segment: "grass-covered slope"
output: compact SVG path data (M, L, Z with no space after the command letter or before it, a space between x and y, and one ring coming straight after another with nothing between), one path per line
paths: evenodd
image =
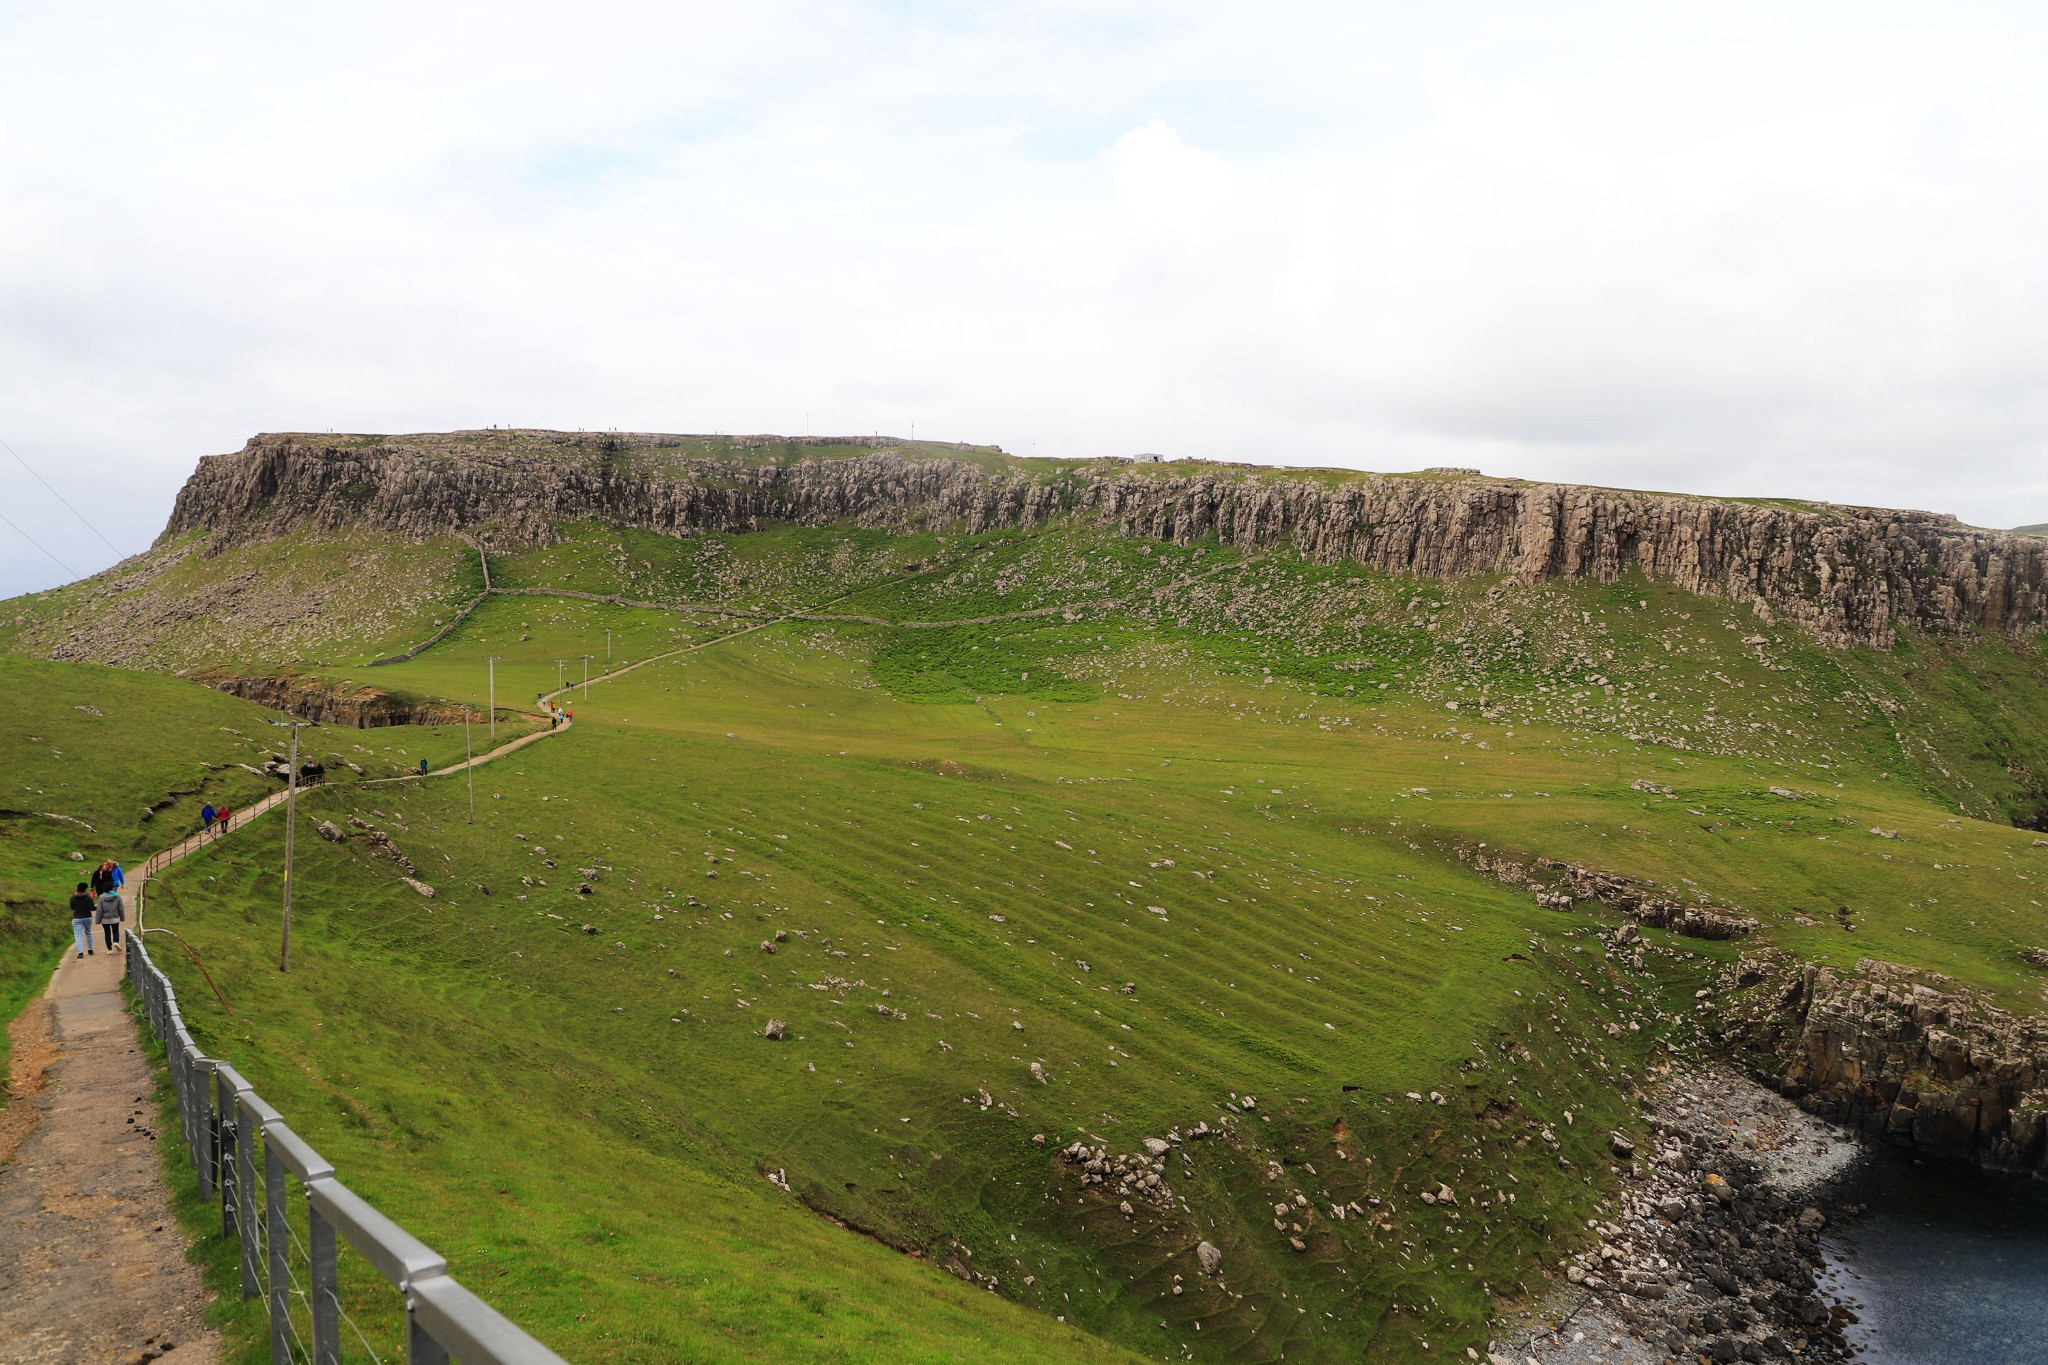
M288 536L218 548L201 532L159 545L91 579L0 603L0 650L183 674L205 669L255 673L297 663L366 663L425 639L482 589L482 570L475 548L452 538L414 544L389 535Z
M70 943L68 896L107 857L131 868L196 825L200 807L208 801L241 804L275 785L236 765L261 761L257 752L273 740L272 712L165 677L0 655L0 694L7 698L9 722L0 728L0 1077L7 1075L5 1025L46 982L59 950Z
M1482 1345L1489 1315L1534 1288L1610 1182L1606 1141L1719 960L1746 946L1649 937L1641 962L1458 855L1567 858L1757 919L1760 939L1827 962L1878 957L1951 974L2022 1010L2040 1008L2048 853L2027 830L2048 758L2039 641L1909 638L1894 651L1833 651L1744 607L1648 584L1419 583L1293 557L1148 543L1077 525L977 536L786 528L675 540L579 525L548 549L490 558L495 593L416 659L373 670L317 652L290 660L320 677L481 704L494 657L499 704L526 704L589 656L642 666L570 698L578 725L478 774L475 824L460 781L327 788L308 797L314 815L384 828L438 893L425 901L366 843L301 838L292 975L274 972L280 827L258 827L170 876L158 910L203 952L239 1021L187 990L193 1022L363 1189L444 1252L467 1282L577 1360L1017 1358L1428 1359ZM1125 1156L1171 1134L1160 1196L1107 1194L1059 1151L1077 1139ZM376 744L444 757L448 738L385 730ZM1223 1251L1219 1276L1196 1265L1201 1240Z

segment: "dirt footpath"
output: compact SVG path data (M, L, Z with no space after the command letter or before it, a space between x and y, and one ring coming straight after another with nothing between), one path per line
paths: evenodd
M152 1077L120 993L123 954L104 950L79 961L68 950L44 997L31 1004L14 1026L13 1099L0 1116L0 1360L8 1365L116 1365L160 1359L173 1365L210 1365L218 1359L218 1336L200 1320L209 1299L173 1220L158 1167Z

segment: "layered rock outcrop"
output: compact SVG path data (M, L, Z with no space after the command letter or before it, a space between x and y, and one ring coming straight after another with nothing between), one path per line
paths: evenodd
M769 520L815 525L846 521L873 528L1031 528L1066 514L1104 520L1128 535L1187 543L1212 534L1241 549L1288 544L1318 562L1356 561L1392 574L1446 578L1490 574L1611 580L1635 570L1695 592L1753 602L1836 643L1889 645L1897 628L2033 630L2048 624L2048 539L1972 529L1934 513L1823 506L1793 507L1470 477L1360 475L1304 477L1247 466L1202 466L1184 477L1102 461L1049 472L1042 464L903 453L882 438L810 443L867 448L847 458L819 458L801 442L784 442L765 459L748 453L782 438L730 439L708 455L702 438L521 432L379 438L260 435L238 453L205 458L180 495L165 537L206 529L222 543L298 530L374 529L422 538L462 531L507 544L545 543L564 520L595 519L667 533L749 530Z
M1774 956L1743 959L1723 984L1720 1030L1725 1038L1757 1056L1781 1092L1875 1140L1894 1143L1935 1158L1972 1164L1991 1171L2048 1179L2048 1025L1993 1007L1952 982L1865 959L1851 973Z
M1527 885L1535 902L1544 907L1568 912L1582 902L1599 904L1630 916L1638 924L1705 940L1727 940L1752 934L1759 927L1757 920L1722 907L1688 904L1654 893L1632 878L1542 856L1526 862L1514 856L1480 847L1457 847L1457 856L1507 885Z
M319 724L360 728L379 728L396 725L460 725L465 713L461 707L402 698L372 687L342 686L294 673L263 676L236 675L210 671L192 675L195 680L219 690Z

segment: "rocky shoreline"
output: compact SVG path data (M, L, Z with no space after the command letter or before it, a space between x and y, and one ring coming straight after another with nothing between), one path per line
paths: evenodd
M1640 1146L1617 1133L1612 1147L1629 1172L1613 1217L1594 1223L1599 1245L1563 1262L1564 1284L1522 1320L1503 1323L1489 1352L1498 1365L1571 1365L1594 1361L1631 1365L1695 1362L1839 1361L1849 1359L1840 1313L1817 1287L1823 1263L1820 1238L1831 1219L1825 1186L1858 1157L1856 1138L1730 1069L1700 1068L1668 1074L1645 1108L1651 1138Z

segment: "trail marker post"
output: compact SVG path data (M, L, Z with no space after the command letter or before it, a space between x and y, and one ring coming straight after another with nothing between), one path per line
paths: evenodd
M471 745L470 708L464 707L465 727L465 770L467 778L469 811L467 823L474 824L474 778L473 751Z
M586 704L588 699L589 665L590 661L593 656L582 656L584 667L583 693Z
M490 709L490 716L489 721L491 739L495 740L495 663L499 656L490 656L487 660L489 675L488 693Z

